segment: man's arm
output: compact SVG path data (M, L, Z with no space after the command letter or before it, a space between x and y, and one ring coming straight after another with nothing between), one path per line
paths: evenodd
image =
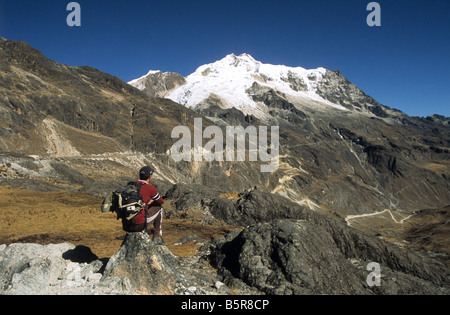
M156 203L160 205L162 205L164 204L164 200L163 199L160 195L155 187L151 186L150 193L150 200L154 201L148 204L151 204Z

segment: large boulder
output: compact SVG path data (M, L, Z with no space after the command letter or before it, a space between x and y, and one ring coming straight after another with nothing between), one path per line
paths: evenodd
M76 246L68 243L44 245L32 244L22 244L0 245L0 295L133 295L137 294L150 295L229 295L233 292L220 281L220 276L211 268L207 259L207 252L202 252L192 257L184 258L176 257L164 246L154 244L146 233L127 233L119 250L111 257L106 265L93 254L90 249L84 246ZM245 294L249 292L244 285L243 290L238 292Z
M107 265L102 279L106 279L111 276L125 277L129 279L133 288L135 293L147 295L166 295L175 293L177 274L178 274L177 267L178 263L175 257L167 247L154 244L147 233L127 233L120 249L110 259Z
M33 244L22 244L0 245L0 295L57 295L61 294L72 295L113 294L133 294L128 279L113 277L101 282L101 270L103 263L93 254L89 248L66 243L45 245Z
M267 222L276 219L288 218L301 219L313 211L277 194L273 194L257 189L251 189L239 194L238 199L234 203L230 200L222 198L216 198L209 205L211 213L217 218L223 220L229 224L245 226L263 222Z
M197 255L187 258L175 257L166 246L154 244L148 234L144 232L137 233L127 233L119 251L114 254L110 259L103 274L102 281L106 281L111 278L117 277L124 278L129 280L135 294L150 295L225 295L233 294L231 290L220 282L220 278L217 274L210 266L206 258L207 252L201 252Z
M211 202L216 199L223 199L219 197L220 193L215 189L201 185L191 184L175 184L165 193L164 200L170 200L174 209L166 212L166 217L171 218L179 218L188 219L196 223L209 224L217 224L219 221L209 210Z

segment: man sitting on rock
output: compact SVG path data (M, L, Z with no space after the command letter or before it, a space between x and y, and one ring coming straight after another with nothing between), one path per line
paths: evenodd
M141 169L139 173L140 178L136 183L142 185L140 191L143 201L148 204L147 216L144 211L143 211L135 217L135 222L134 226L129 226L131 223L124 218L122 222L125 230L131 232L134 230L141 231L147 226L153 222L153 242L163 246L165 243L162 237L162 225L163 207L164 201L154 186L150 185L150 183L154 170L147 166Z

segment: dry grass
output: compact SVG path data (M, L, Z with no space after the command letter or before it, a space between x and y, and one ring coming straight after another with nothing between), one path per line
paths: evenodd
M115 214L109 213L101 213L100 206L103 200L85 193L49 192L39 192L24 190L12 189L0 185L0 244L9 244L17 242L21 242L45 244L67 242L77 245L83 245L88 247L100 258L109 258L119 249L125 234L121 226L121 222L116 220ZM176 246L172 244L186 236L195 235L206 241L223 235L236 228L228 226L204 226L179 219L163 220L163 231L166 244L175 255L186 257L194 255L198 246L191 242Z
M438 173L447 174L448 174L450 169L450 163L441 164L435 163L426 163L426 164L422 166L427 169Z

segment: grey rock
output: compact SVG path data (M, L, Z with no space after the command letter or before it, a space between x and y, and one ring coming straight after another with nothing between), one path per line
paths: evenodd
M236 232L231 235L213 241L210 256L211 262L222 274L226 283L239 279L249 286L253 286L267 294L438 294L446 294L450 293L449 271L440 263L409 252L405 254L393 245L384 244L376 238L370 237L350 228L327 221L318 222L317 218L310 221L281 219L266 223L260 223L249 227L236 236ZM381 267L382 285L378 287L370 287L366 280L369 274L365 267L371 262L379 263Z
M147 233L127 233L120 250L111 257L105 269L103 280L111 276L117 275L123 277L128 277L135 292L141 294L174 294L173 289L175 286L177 275L177 260L170 252L167 247L163 246L155 245Z
M162 97L166 96L169 92L178 87L186 83L186 81L180 74L168 72L164 73L160 71L156 72L150 73L149 74L139 79L129 83L131 85L142 90L146 95L153 97Z
M177 295L199 295L232 294L229 288L218 287L214 284L221 279L210 267L205 252L189 258L178 258L173 255L166 246L157 245L152 242L147 233L127 233L120 250L110 259L105 269L101 283L114 276L128 279L134 293L138 294Z
M113 286L110 279L107 286L99 281L99 272L104 264L98 260L92 260L93 254L84 246L80 252L77 246L68 243L47 245L31 244L12 244L8 246L0 245L0 294L5 295L66 295L115 294L132 294L131 287L123 284L123 279L116 280L117 285ZM87 260L83 261L79 259L84 256ZM75 258L76 262L68 258Z
M175 217L188 218L195 222L195 221L199 221L203 224L213 224L218 222L217 218L210 212L210 203L218 197L219 191L200 185L177 184L168 190L164 198L168 200L173 200L172 204L175 208L173 211L166 213L168 218Z

